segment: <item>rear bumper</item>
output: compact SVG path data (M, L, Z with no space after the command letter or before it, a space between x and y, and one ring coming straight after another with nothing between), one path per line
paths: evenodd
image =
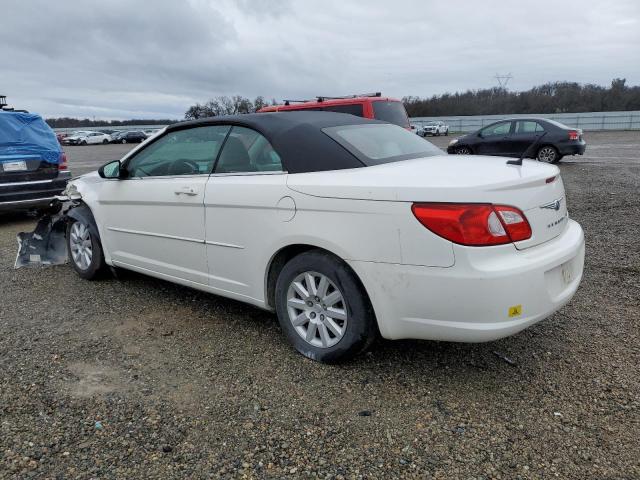
M389 339L409 338L465 342L485 342L512 335L549 316L566 304L576 292L582 276L584 260L584 237L580 225L571 220L562 235L544 244L524 250L517 250L511 245L478 248L455 246L455 266L442 268L355 261L348 262L364 283L372 302L382 336Z
M47 180L30 181L10 183L0 183L0 211L9 211L31 209L47 206L52 200L64 190L68 182L72 178L70 172L66 171L58 173L57 177Z
M559 145L559 153L564 156L575 155L583 155L586 149L586 144L583 140L579 143L576 143L564 145Z

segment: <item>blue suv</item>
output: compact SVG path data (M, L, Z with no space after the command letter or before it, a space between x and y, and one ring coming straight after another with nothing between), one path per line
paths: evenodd
M25 112L0 109L0 211L33 210L45 210L50 207L55 196L62 192L71 176L68 170L66 155L62 150L54 132L39 115Z

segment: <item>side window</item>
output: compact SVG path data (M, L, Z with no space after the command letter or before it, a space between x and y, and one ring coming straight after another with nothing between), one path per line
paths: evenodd
M343 113L355 115L360 117L364 116L363 108L362 104L346 104L342 105L335 105L323 107L322 110L334 112L339 113Z
M510 133L511 121L506 121L508 122L503 122L484 128L481 132L484 137L487 137L501 135L506 135Z
M230 128L229 126L202 126L167 133L131 158L125 166L130 177L163 176L210 174L221 146ZM135 136L135 131L130 133Z
M536 123L536 127L535 131L536 133L540 133L545 131L544 127L539 123Z
M221 153L215 169L215 173L238 173L253 172L282 171L283 169L280 157L265 137L256 131L245 127L234 126L229 134Z
M525 134L538 132L539 124L534 121L517 121L516 128L516 134Z

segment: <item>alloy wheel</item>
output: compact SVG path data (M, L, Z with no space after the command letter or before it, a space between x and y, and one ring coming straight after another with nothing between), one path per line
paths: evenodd
M469 155L471 154L471 150L467 147L460 147L456 149L456 154L463 155Z
M93 253L90 232L86 225L80 222L75 222L71 227L69 244L72 258L77 267L83 270L87 270L91 264Z
M538 153L538 160L544 162L549 163L553 163L555 160L557 156L556 150L552 147L543 147Z
M287 294L287 310L289 319L298 335L311 345L321 348L328 348L337 344L345 335L348 320L347 305L342 293L328 277L320 273L309 271L300 274L290 283Z

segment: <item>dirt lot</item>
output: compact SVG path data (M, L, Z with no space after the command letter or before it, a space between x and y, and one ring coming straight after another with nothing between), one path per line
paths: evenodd
M487 344L458 344L418 341L380 342L372 352L345 365L329 366L311 362L296 354L284 341L274 316L252 307L138 275L89 283L78 278L68 266L13 270L17 232L32 228L33 219L17 215L0 217L0 478L395 478L512 478L640 479L640 336L640 132L588 133L587 155L561 164L571 216L583 225L587 240L586 269L582 286L571 303L551 318L511 338ZM67 147L73 172L81 173L120 156L129 146ZM434 140L441 147L450 139L442 137Z

